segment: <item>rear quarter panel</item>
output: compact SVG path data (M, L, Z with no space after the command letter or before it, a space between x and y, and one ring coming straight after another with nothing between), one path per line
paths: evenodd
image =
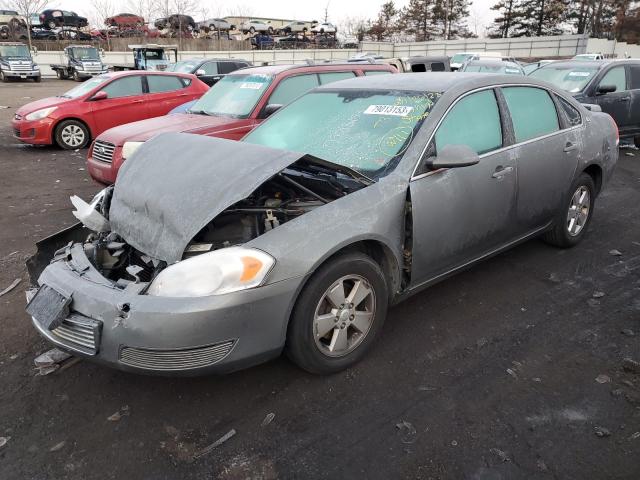
M603 172L602 181L602 189L606 185L612 175L618 160L619 155L617 141L617 128L612 117L606 113L596 112L590 112L584 109L583 115L585 118L585 127L583 133L583 148L580 149L579 161L577 171L578 174L585 170L589 165L596 164L600 166Z

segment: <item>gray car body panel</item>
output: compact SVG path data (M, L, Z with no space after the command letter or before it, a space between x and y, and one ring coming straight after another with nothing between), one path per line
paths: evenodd
M263 286L226 295L196 298L163 298L124 292L91 279L92 274L80 275L72 269L74 261L58 261L46 268L39 281L72 296L71 309L104 322L103 348L96 359L118 368L132 370L117 359L120 345L155 348L178 348L207 344L233 337L239 341L227 358L202 372L215 372L250 364L278 354L284 344L290 314L305 283L328 258L353 244L364 241L378 244L386 256L392 300L399 300L453 273L548 228L556 211L567 198L572 180L593 164L602 169L602 185L610 178L617 159L614 124L607 114L589 112L569 96L546 84L523 77L480 74L440 73L366 77L334 83L320 89L368 89L443 92L394 171L380 180L285 223L244 244L265 251L277 259ZM127 230L125 239L136 246L132 239L147 247L143 254L162 253L153 241L164 226L152 224L165 220L188 226L189 233L177 236L165 258L178 258L189 237L221 210L253 191L260 183L305 155L201 137L171 134L151 141L137 152L146 152L143 161L136 155L124 165L115 187L121 201L137 208L150 208L148 218L137 212L136 217L147 224L145 229ZM481 157L478 165L419 173L416 169L442 117L462 94L503 84L545 87L567 101L582 115L582 123L539 139L511 145ZM413 258L410 283L400 283L405 255L405 214L408 200L411 204ZM209 163L199 161L197 189L181 180L181 188L170 186L189 167L186 161L204 155ZM487 180L495 166L514 166L513 175L498 181ZM526 160L545 163L539 170L521 166ZM131 304L125 322L121 322L121 303ZM563 152L565 142L575 142L577 149ZM114 226L119 232L127 222L118 219ZM191 196L195 199L177 208L175 204ZM176 220L177 216L193 214L196 219ZM150 187L143 186L148 177L155 177ZM563 162L560 170L548 158ZM518 168L528 172L527 179L518 174ZM248 157L253 153L266 163ZM169 173L158 166L171 167ZM191 150L190 141L199 144ZM222 155L236 159L227 162Z

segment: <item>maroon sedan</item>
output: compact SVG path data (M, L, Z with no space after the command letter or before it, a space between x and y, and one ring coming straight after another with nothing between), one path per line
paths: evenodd
M29 103L18 109L12 122L15 137L25 143L46 145L55 144L65 149L76 149L85 147L91 140L106 130L119 125L164 115L180 104L199 98L208 90L208 86L191 74L171 73L144 71L130 71L109 73L97 76L75 87L60 96L46 98Z
M104 185L114 183L121 164L145 141L161 132L184 132L236 140L240 139L258 125L274 111L315 87L335 81L365 75L397 73L397 69L387 64L352 63L336 64L327 63L315 65L284 65L244 68L228 74L217 83L185 113L179 113L126 125L112 129L99 136L89 150L87 162L91 177Z

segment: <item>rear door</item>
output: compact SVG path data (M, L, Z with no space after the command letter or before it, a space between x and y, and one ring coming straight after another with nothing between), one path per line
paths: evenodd
M203 63L198 70L204 70L204 75L198 75L198 78L205 83L210 86L214 85L221 77L219 70L219 64L216 60Z
M517 176L515 158L510 150L503 148L508 143L508 136L503 132L501 116L494 90L490 88L469 94L459 99L446 114L425 154L426 159L434 155L446 145L466 145L480 155L480 161L477 165L433 171L425 167L416 171L410 183L410 193L413 228L412 251L412 286L418 286L497 249L512 240L514 233L513 224L516 200Z
M523 235L545 226L553 219L564 200L577 166L577 159L581 143L578 136L582 128L579 124L568 129L558 116L558 108L551 95L546 89L529 86L511 86L501 88L512 123L515 140L514 149L518 173L518 196L516 218L517 234Z
M91 102L92 112L97 131L93 132L94 137L106 130L115 126L144 119L149 118L149 112L143 91L142 75L128 75L114 80L107 84L100 91L107 92L108 98L101 100Z
M612 116L621 132L629 128L631 119L631 93L628 87L627 80L627 74L625 65L615 65L607 69L596 87L596 102L602 109L602 111L607 113ZM606 85L612 85L616 87L615 91L610 93L602 94L597 93L598 88Z
M145 78L147 83L148 91L146 97L146 101L149 112L149 117L153 117L165 115L174 108L192 99L186 87L190 84L191 80L187 78L171 75L147 75Z
M630 133L640 134L640 64L633 64L628 66L628 70L630 79L630 94L631 98L630 117L629 125Z

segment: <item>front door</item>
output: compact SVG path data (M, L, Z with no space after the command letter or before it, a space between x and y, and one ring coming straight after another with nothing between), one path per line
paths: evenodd
M501 119L493 88L463 96L450 110L437 130L433 142L427 150L427 155L437 155L437 151L447 145L467 145L480 155L480 162L474 166L434 171L417 171L410 185L413 230L412 247L412 286L417 286L446 273L455 268L495 250L514 238L513 222L516 203L517 175L515 158L511 150L501 150L504 144Z
M149 118L148 113L148 108L145 102L145 96L143 92L142 79L141 75L132 75L118 78L105 85L101 90L107 93L108 97L102 100L92 101L92 112L97 131L91 133L94 137L106 130L115 126Z
M631 93L627 86L626 69L624 65L619 65L611 68L606 72L599 82L596 88L596 94L595 101L601 107L602 111L612 116L618 126L619 130L622 132L630 127L631 113ZM613 92L602 94L597 93L598 87L612 85L617 89Z

